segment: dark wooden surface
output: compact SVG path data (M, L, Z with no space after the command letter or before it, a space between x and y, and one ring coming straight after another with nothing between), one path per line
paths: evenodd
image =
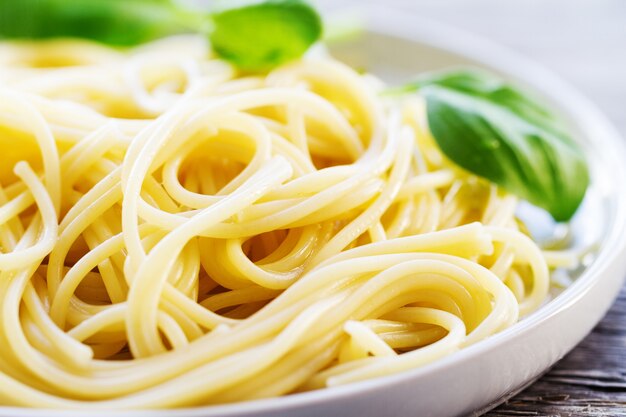
M626 137L626 0L385 0L385 4L456 26L493 39L543 64L579 89L597 104ZM525 390L485 415L488 416L626 416L626 287L605 318L586 339L542 378ZM332 0L333 6L358 5L364 1Z

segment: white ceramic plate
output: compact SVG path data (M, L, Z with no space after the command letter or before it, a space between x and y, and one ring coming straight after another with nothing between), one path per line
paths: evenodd
M422 19L377 7L366 10L369 16L368 32L355 42L335 46L335 55L358 68L364 68L392 82L405 81L418 72L462 64L471 64L491 69L533 90L568 121L587 153L592 172L592 184L584 204L573 223L574 245L583 246L593 242L600 244L592 263L576 274L575 282L543 307L511 328L428 366L395 375L336 388L272 399L220 406L181 410L118 412L96 411L88 415L109 416L208 417L355 416L361 417L426 416L448 416L478 414L492 407L531 383L576 345L604 315L618 293L626 273L626 193L621 189L626 182L626 152L623 140L595 107L571 88L538 66L488 41ZM84 412L0 408L0 417L53 416L86 416Z

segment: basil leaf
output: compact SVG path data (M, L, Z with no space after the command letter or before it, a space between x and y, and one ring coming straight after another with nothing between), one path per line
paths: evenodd
M250 71L266 70L301 56L321 35L322 27L320 18L316 11L306 2L301 0L268 0L260 2L249 2L243 6L218 11L213 14L214 29L210 36L210 40L214 49L221 57L232 62L239 68Z
M417 88L426 101L429 127L438 145L447 157L470 172L486 178L507 190L547 210L557 222L571 219L582 200L589 182L589 175L584 156L576 143L566 135L565 131L551 114L529 98L497 78L486 73L456 72L421 79L411 86L404 87L404 91Z
M25 39L42 39L64 37L75 37L93 40L116 46L131 46L172 34L191 31L198 22L198 18L177 8L171 0L15 0L0 0L0 38Z
M532 123L542 127L563 138L568 137L560 123L549 111L499 78L486 72L475 69L467 70L467 69L456 70L426 74L414 82L404 87L414 91L425 85L438 85L453 90L466 93L466 94L483 98L488 101L495 102L517 114Z

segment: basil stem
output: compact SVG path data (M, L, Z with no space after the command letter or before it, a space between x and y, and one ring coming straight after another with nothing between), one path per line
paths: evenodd
M132 46L173 34L193 32L202 33L209 37L217 54L244 70L251 71L267 70L286 61L298 58L321 36L321 21L316 11L303 0L265 0L241 2L232 1L213 13L197 10L186 9L174 0L0 0L0 38L11 39L41 39L71 37L88 39L116 46Z
M488 179L514 194L546 210L558 221L567 221L572 217L582 201L589 183L589 171L582 151L566 132L561 123L545 109L530 98L494 75L475 70L461 70L426 76L409 85L393 90L399 92L418 91L426 100L429 127L434 138L445 155L458 165L475 174Z

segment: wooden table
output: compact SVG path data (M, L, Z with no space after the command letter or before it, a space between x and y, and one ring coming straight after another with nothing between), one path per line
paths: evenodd
M575 86L598 104L626 137L626 0L385 0L385 4L456 26L493 39L541 63ZM616 303L604 319L585 340L543 377L524 391L490 412L486 416L591 416L626 416L626 286ZM332 0L333 7L356 6L365 2L350 0Z

